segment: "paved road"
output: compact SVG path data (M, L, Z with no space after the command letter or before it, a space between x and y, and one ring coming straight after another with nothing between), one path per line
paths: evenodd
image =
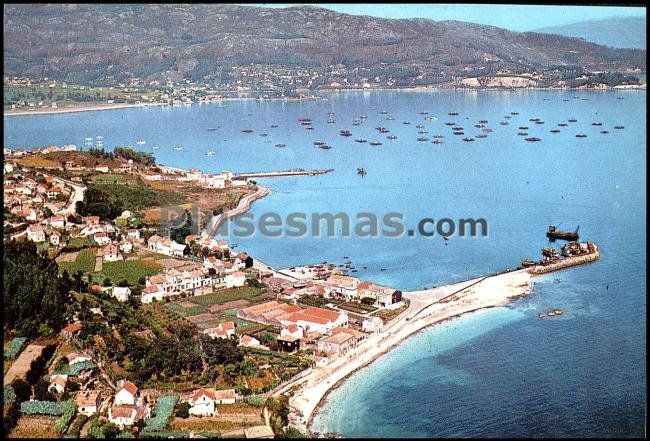
M68 186L72 188L73 192L70 198L69 203L65 208L57 213L64 216L72 215L76 214L76 202L83 201L84 195L86 188L85 186L76 184L68 180L56 177L53 177L55 181L63 184Z

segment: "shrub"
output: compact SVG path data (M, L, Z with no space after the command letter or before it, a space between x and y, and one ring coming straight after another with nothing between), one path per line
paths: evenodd
M68 426L76 411L76 407L73 400L69 399L63 403L64 412L61 418L55 422L55 429L59 434L63 434L66 430Z
M163 431L166 427L168 419L172 416L174 409L179 397L175 395L168 395L158 398L155 408L155 416L146 422L146 425L143 431Z
M22 350L27 340L25 337L17 337L12 339L7 349L4 354L4 358L11 360L15 358Z
M65 403L61 403L52 401L41 401L35 400L33 401L26 401L22 402L20 406L20 410L23 414L30 415L38 415L36 414L56 416L64 415L65 411Z

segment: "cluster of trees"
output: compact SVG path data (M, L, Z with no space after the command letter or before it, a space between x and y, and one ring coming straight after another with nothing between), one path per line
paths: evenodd
M33 337L51 335L61 329L65 323L65 315L70 302L69 290L73 288L74 282L65 270L62 275L58 275L58 266L55 261L44 254L39 254L33 242L18 242L13 240L4 243L5 251L3 257L3 287L5 314L5 324L22 336Z
M113 152L114 156L123 158L127 160L131 160L135 163L142 164L146 166L151 166L155 165L155 158L153 154L145 152L139 152L132 149L133 148L116 146Z

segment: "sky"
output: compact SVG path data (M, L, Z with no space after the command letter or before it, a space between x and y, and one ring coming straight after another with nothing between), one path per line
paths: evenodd
M586 20L594 20L615 17L646 17L646 9L642 7L567 6L515 5L446 4L423 4L415 3L401 4L390 3L386 4L310 4L339 12L357 15L367 15L386 18L428 18L434 20L456 20L496 26L515 31L527 31L544 27L568 24ZM255 6L274 7L282 7L295 6L300 4L276 4L262 3Z

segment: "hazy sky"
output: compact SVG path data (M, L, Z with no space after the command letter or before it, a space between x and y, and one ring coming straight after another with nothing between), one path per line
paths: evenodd
M318 6L345 13L390 18L427 18L435 20L457 20L497 26L516 31L525 31L543 27L574 23L579 21L614 17L631 16L646 18L646 9L642 7L565 6L506 5L452 4L312 4L312 6ZM281 7L294 6L299 4L262 4L257 5L268 7Z

